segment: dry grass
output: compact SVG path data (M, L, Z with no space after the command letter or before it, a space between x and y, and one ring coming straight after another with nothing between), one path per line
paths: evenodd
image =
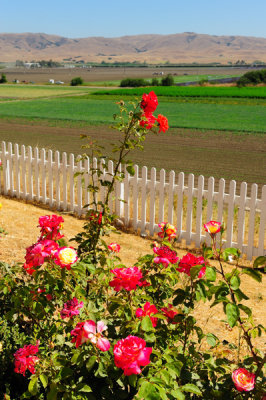
M24 262L25 248L35 242L39 235L38 222L38 218L42 215L51 214L54 212L43 207L37 206L20 201L1 197L0 200L3 206L0 216L0 226L8 232L8 235L1 238L0 259L6 262ZM221 319L225 319L222 311L222 307L217 306L211 310L208 303L199 303L195 313L199 323L205 331L214 332L220 339L231 341L236 345L238 341L238 329L230 331ZM107 240L107 242L117 241L121 246L121 251L120 256L123 263L127 266L132 266L136 261L138 257L147 253L151 253L150 245L152 241L129 233L121 232L120 235L112 234ZM242 281L243 281L243 291L251 298L248 302L254 313L254 322L262 324L266 322L266 315L265 306L263 300L265 296L265 285L259 284L244 274ZM62 213L65 221L64 226L64 233L67 239L69 239L82 229L84 221L66 213ZM177 250L178 256L181 257L187 253L187 249L192 252L198 251L192 247L186 248L181 243ZM255 341L259 348L262 348L264 344L264 338L259 338ZM241 349L242 355L246 350L244 343ZM247 261L242 261L242 265L252 265ZM227 264L226 268L229 272L231 266Z

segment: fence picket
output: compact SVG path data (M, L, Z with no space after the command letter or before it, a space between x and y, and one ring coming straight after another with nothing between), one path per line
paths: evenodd
M15 166L16 184L15 188L16 192L16 197L19 198L20 198L20 174L19 153L19 148L18 144L15 144L14 147Z
M187 244L191 244L192 224L193 203L193 198L194 180L194 176L193 174L189 174L188 181L187 200L187 211L186 230L186 240Z
M176 226L177 228L178 239L180 242L183 237L182 225L183 211L183 201L184 181L184 173L182 172L180 172L178 176L178 185L177 194L178 198L177 207L177 224Z
M213 209L213 205L214 187L215 181L213 177L210 177L208 180L208 185L207 204L207 222L211 220L212 220ZM206 240L208 247L211 243L211 240L210 235L206 235Z
M84 192L85 190L84 197L84 205L88 205L85 209L83 208L84 211L82 212L86 212L90 207L89 205L90 201L90 197L88 189L89 181L90 163L89 158L86 158L84 162Z
M60 196L60 154L57 150L55 153L54 162L54 167L55 185L55 201L57 210L59 210L61 209Z
M28 197L29 201L32 201L33 199L33 178L33 162L32 151L32 147L30 146L28 146L28 153L27 151L28 157L27 161L28 167L28 185L29 193Z
M250 260L251 259L253 254L254 238L255 218L256 208L257 196L258 188L257 184L252 184L251 191L250 205L249 222L248 244L247 249L247 256Z
M124 220L125 226L127 226L129 225L130 217L130 201L129 182L130 176L127 170L125 170L124 187L124 201L125 199L124 208Z
M34 153L34 164L35 182L35 198L38 203L40 200L40 188L39 171L39 149L36 147L35 146Z
M247 184L246 182L242 182L240 190L240 197L238 213L238 237L237 239L238 247L242 252L243 250L244 235L245 225L245 209L247 190Z
M82 177L83 176L79 175L77 177L77 212L79 216L82 214ZM77 162L77 172L82 172L82 162L81 160ZM80 158L80 156L77 157Z
M70 193L69 211L74 212L75 210L75 200L74 181L74 177L75 159L74 154L71 153L69 157L69 195Z
M263 206L264 204L264 208L262 207L260 218L259 235L258 251L258 255L266 255L264 248L265 229L266 225L266 206L265 208L266 202L266 185L264 185L262 189L262 193L261 202Z
M165 171L166 170L162 169L160 171L160 175L159 192L159 223L164 221L164 202L165 198L164 193L165 189Z
M53 159L53 154L52 150L48 150L48 157L47 166L48 178L49 196L49 206L52 207L53 207L53 171L52 167Z
M12 144L10 141L8 144L8 151L7 160L9 167L9 186L10 196L14 197L14 177L13 168L12 151Z
M132 220L133 229L136 231L138 227L138 185L139 167L136 165L134 165L135 175L134 173L133 182L132 200L133 208L133 222Z
M68 175L67 158L67 154L64 152L63 151L62 158L62 181L63 202L63 210L66 211L67 209L67 179Z
M151 170L150 189L150 215L149 232L152 237L154 235L155 217L155 211L156 191L156 168L152 168Z
M23 144L21 147L21 158L22 176L22 194L24 199L27 199L27 184L26 177L27 179L26 162L26 152L25 147Z
M141 233L142 235L145 234L146 224L146 209L147 185L147 167L145 166L143 168L142 166L142 171L141 194Z
M227 223L226 230L226 247L232 247L233 233L234 213L234 205L235 195L236 185L236 181L232 180L231 182L230 180L229 192L228 211Z
M196 221L196 238L195 243L197 247L199 247L201 242L202 221L202 205L204 186L204 176L200 175L198 179L198 189L197 202Z
M175 177L175 173L174 171L170 171L169 176L169 180L168 199L168 222L171 224L173 224L173 215L174 197L174 191Z
M3 191L4 195L7 195L8 191L8 178L9 170L7 165L6 152L6 144L3 140L2 142L2 147L1 145L2 150L1 159L3 171Z
M113 163L110 159L108 162L108 178L111 183L112 179L112 178L114 174L114 168ZM114 211L113 210L113 193L111 193L109 197L108 206L110 210L111 215Z

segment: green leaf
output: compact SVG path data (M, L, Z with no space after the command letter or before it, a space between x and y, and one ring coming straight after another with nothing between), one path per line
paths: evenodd
M97 356L91 356L87 362L86 365L87 370L90 371L93 367L97 359Z
M212 347L216 346L217 340L216 336L210 333L209 333L206 335L207 343Z
M239 302L240 301L244 299L247 300L250 298L244 294L240 289L238 289L234 291L235 294Z
M190 270L190 273L191 279L196 279L194 278L198 277L198 275L202 267L202 265L195 265L197 266L193 266Z
M52 383L50 387L50 390L48 394L47 395L47 400L57 400L57 387L55 383Z
M229 325L232 327L234 327L235 326L237 321L239 317L239 309L237 305L232 303L228 303L226 306L226 313Z
M37 395L38 391L38 378L36 376L32 376L32 377L28 385L28 389L29 391L33 396Z
M186 298L186 294L184 290L180 289L177 289L174 294L176 295L176 296L173 301L173 305L175 306L179 304L183 303L184 299Z
M187 384L181 387L182 391L188 392L199 395L203 395L202 394L200 390L196 385L192 384Z
M183 366L183 363L180 361L174 361L176 362L168 363L167 362L166 367L171 370L174 371L175 375L178 377L180 376L181 370Z
M207 266L206 268L206 272L205 277L206 275L206 280L214 282L216 279L216 272L215 268Z
M159 399L158 393L154 385L147 381L144 381L141 386L138 393L138 396L146 400L158 400L158 397Z
M135 174L135 170L133 166L132 165L128 165L126 168L127 172L132 176L136 175Z
M230 283L231 287L233 290L237 290L239 288L240 284L240 278L237 276L235 275L231 278Z
M260 272L258 271L256 271L251 268L246 268L243 270L243 274L244 273L248 275L258 282L261 283L262 281L262 276Z
M137 379L137 375L135 374L131 374L133 375L128 376L128 378L130 386L135 387L136 385Z
M252 310L248 307L244 305L240 304L237 306L243 311L250 317L252 314Z
M228 261L230 255L234 256L238 259L240 255L240 250L232 247L231 248L227 248L223 251L222 256L224 260L224 261Z
M92 391L91 387L83 383L82 384L77 386L79 387L77 388L79 392L83 392L87 393L92 392Z
M154 330L151 320L149 316L145 316L142 320L141 323L141 327L143 331L148 332Z
M261 265L262 265L266 266L266 256L260 256L256 258L253 264L253 267L256 268L260 266Z
M175 399L181 400L185 400L185 396L180 389L175 389L177 390L173 390L172 389L171 394Z
M71 368L67 367L63 367L61 371L60 370L59 375L62 380L70 377L71 375L72 377L73 371Z
M40 380L44 388L46 388L48 384L48 379L46 375L42 374L41 374L39 378L40 378Z

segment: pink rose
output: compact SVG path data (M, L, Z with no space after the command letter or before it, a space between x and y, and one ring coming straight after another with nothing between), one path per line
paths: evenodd
M88 321L78 323L75 328L75 329L71 331L71 335L74 336L71 343L76 343L76 348L77 348L84 343L89 341L95 345L99 349L102 351L108 351L110 347L110 343L107 338L103 338L102 332L108 328L103 321L98 321L97 324L91 320L86 320Z
M83 307L84 303L82 302L79 303L77 298L74 297L74 298L64 303L64 306L60 313L62 319L68 318L72 318L74 316L79 314L80 312L80 310L79 309Z
M205 224L204 223L204 228L206 232L213 236L219 232L220 232L221 228L221 222L214 221L210 221Z
M109 244L108 247L109 250L115 253L118 253L120 250L120 245L116 243L113 242Z
M39 358L34 354L38 353L39 349L38 346L39 344L38 341L36 345L26 345L15 352L14 356L15 360L15 367L14 371L21 374L25 376L25 373L27 369L33 374L35 374L36 370L35 369L35 365L39 360Z
M114 346L114 359L115 365L119 368L123 369L125 375L128 376L134 374L141 374L141 366L147 366L150 362L150 356L152 352L152 347L146 347L146 341L138 337L130 335L124 339L119 340Z
M153 250L156 255L157 253L157 257L154 258L154 262L163 264L164 267L166 267L170 264L169 263L175 264L180 259L177 257L177 253L173 250L172 250L167 246L164 246L160 247L154 247Z
M33 268L42 265L48 259L53 257L59 246L58 245L55 241L51 240L44 239L40 239L39 241L26 249L26 254L25 259L26 261L24 265L24 269L30 274L31 274L36 270Z
M148 315L150 317L153 327L156 327L158 319L151 316L158 313L158 311L155 305L153 305L148 302L146 302L143 308L139 308L136 310L136 314L137 318L142 318Z
M149 284L144 280L143 281L143 276L141 270L137 267L132 267L128 268L117 268L110 271L116 276L113 280L109 282L109 285L114 288L115 291L119 291L123 289L128 290L126 291L136 290L137 286L144 286Z
M232 372L232 379L234 383L237 390L241 392L244 391L250 391L254 389L255 383L255 375L244 368L240 368Z
M74 248L70 247L62 247L55 253L54 258L55 263L61 267L61 268L65 268L69 270L70 270L72 264L74 264L78 259L77 251Z
M61 239L64 235L61 234L60 231L62 229L64 220L61 216L53 215L47 215L45 216L41 216L39 219L39 226L41 229L41 237L44 238L52 240L57 240Z

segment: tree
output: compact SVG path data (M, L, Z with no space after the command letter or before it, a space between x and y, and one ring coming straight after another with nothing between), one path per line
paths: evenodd
M174 84L174 79L172 75L170 74L169 73L166 77L162 78L161 82L162 86L173 86Z
M81 77L76 77L72 79L70 85L73 86L82 85L84 81L83 80Z
M0 84L8 82L7 81L6 75L2 73L0 81Z

